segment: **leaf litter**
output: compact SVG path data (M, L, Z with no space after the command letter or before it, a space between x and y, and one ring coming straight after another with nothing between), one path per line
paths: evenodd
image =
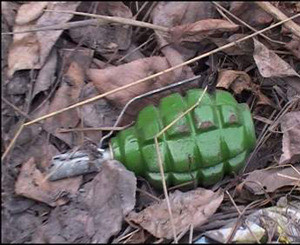
M213 215L223 200L223 192L220 190L215 192L201 188L198 188L189 192L182 192L177 190L169 196L172 209L176 232L178 234L193 225L195 228L203 224L208 221L209 217ZM166 200L162 200L161 202L150 206L138 213L132 212L128 215L128 219L138 224L155 236L159 238L163 238L172 239L173 236L170 221Z
M233 224L237 228L236 235L246 227L246 223L231 222L233 216L248 215L261 207L262 212L256 212L257 217L264 215L264 208L284 197L292 199L299 193L299 160L298 123L300 89L298 39L284 26L263 33L269 38L262 36L247 40L204 59L185 66L146 82L112 94L99 100L65 112L24 128L3 165L2 178L4 227L2 234L5 242L33 242L46 243L69 242L112 242L112 238L119 242L159 242L173 239L172 227L165 199L160 198L161 193L115 161L106 162L98 173L53 182L48 181L46 171L53 156L71 149L96 149L100 139L106 134L102 131L86 131L81 129L113 126L121 110L129 100L148 91L201 74L198 85L189 85L149 97L129 107L122 121L123 126L134 121L139 110L151 103L156 104L160 98L175 91L181 93L194 86L211 86L210 91L214 91L214 87L232 92L239 102L247 103L251 109L259 142L247 163L251 170L248 174L224 180L214 187L170 190L171 209L175 220L175 228L179 241L190 242L202 231L213 231L225 224L231 224L230 231L234 242ZM6 149L21 123L44 115L131 83L185 62L194 57L235 41L252 33L238 18L260 31L278 20L255 3L237 2L225 2L219 3L237 18L232 17L210 2L159 2L154 4L139 2L27 2L1 3L3 32L32 31L11 35L2 35L4 50L2 54L3 102L8 101L12 104L2 103L2 115L4 119L2 154ZM89 17L76 15L73 11L137 20L142 24L148 22L160 27L165 27L168 31L99 21L88 26ZM297 13L297 4L293 2L288 4L271 3L289 17ZM285 241L281 232L276 238L266 224L253 222L266 231L262 239ZM236 207L228 198L224 197L219 187L225 188L232 194ZM148 186L142 190L147 199L135 194L137 186ZM241 196L235 196L234 187L240 183L247 187L239 189ZM54 25L56 30L38 31L33 30ZM251 234L245 233L246 241L254 241ZM211 81L212 73L217 73L216 81ZM67 15L56 10L72 11ZM254 200L258 206L249 204ZM291 236L285 236L292 242ZM294 22L299 24L297 17Z

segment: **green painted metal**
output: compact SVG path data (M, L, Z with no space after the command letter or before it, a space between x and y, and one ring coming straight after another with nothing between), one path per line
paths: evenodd
M166 180L168 186L180 184L193 180L196 185L208 186L216 183L222 179L225 174L237 173L244 166L246 158L254 147L256 139L254 127L250 111L247 104L239 104L229 92L218 90L212 95L206 93L198 106L178 121L163 134L158 139ZM154 141L154 137L166 126L196 103L203 91L202 89L193 89L188 91L184 98L178 92L162 99L158 107L151 105L144 108L139 114L135 125L118 133L111 141L111 145L114 157L125 165L128 169L145 178L155 187L162 188L161 175L159 169Z

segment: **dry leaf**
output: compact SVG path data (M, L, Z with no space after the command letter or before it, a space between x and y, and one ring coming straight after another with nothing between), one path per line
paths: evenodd
M81 178L83 177L78 177L61 180L54 182L50 182L46 180L46 176L39 171L36 167L34 158L30 158L27 162L23 164L19 175L15 185L15 191L17 195L21 195L35 200L43 202L51 206L57 206L59 201L62 205L63 204L59 198L59 194L64 191L72 194L76 193L81 183Z
M48 90L55 80L55 74L57 62L57 54L56 49L52 49L52 50L47 59L46 62L41 69L37 78L36 82L34 83L34 87L32 95L32 99L33 98L40 92Z
M70 36L77 43L81 42L88 47L94 49L103 55L103 53L112 53L117 50L124 50L128 49L131 43L131 39L132 30L131 26L125 25L118 25L104 24L102 23L97 26L89 26L69 29ZM132 15L131 11L123 2L119 1L113 2L104 1L102 2L96 2L88 4L87 2L83 2L78 8L78 12L89 12L92 5L90 4L96 5L94 14L113 16L117 17L121 17L131 19ZM86 17L76 17L76 20L81 20Z
M273 20L272 16L267 13L259 7L254 3L252 2L248 2L234 1L230 3L230 7L229 11L233 14L238 17L251 26L256 27L270 24Z
M165 26L170 28L175 26L182 25L195 22L199 20L215 18L218 16L217 12L214 6L209 2L173 2L160 2L156 5L151 14L152 15L153 23L159 25Z
M294 96L299 96L300 94L300 78L295 76L293 77L287 77L284 79L287 85L287 97L290 101L291 100L296 97Z
M89 64L88 60L92 54L86 49L78 49L74 55L71 60L69 66L66 67L66 72L63 78L63 82L60 88L56 91L54 99L51 102L48 113L53 112L71 105L78 102L79 96L82 89L85 84L84 80L85 78L85 69ZM64 141L71 147L78 145L76 135L72 135L71 133L58 133L56 129L65 128L73 128L77 126L80 121L80 117L78 114L78 110L73 109L50 118L46 120L44 124L44 128L48 131L52 133L57 137ZM64 50L66 60L72 51Z
M258 101L257 104L266 105L273 105L273 102L260 91L260 86L252 82L250 77L247 73L242 71L228 70L221 70L219 73L217 87L222 88L228 89L231 88L234 92L235 94L239 94L244 90L248 90L252 92L258 97Z
M15 71L27 69L40 69L44 64L53 46L63 31L64 30L57 30L53 31L47 31L23 33L14 35L13 42L9 50L8 63L9 68L8 75L11 78ZM72 14L59 13L55 12L42 12L41 16L39 11L42 11L45 3L37 2L21 5L25 7L19 9L16 19L19 19L22 25L16 23L13 31L20 31L52 25L65 23L70 20L73 16ZM47 2L47 10L64 10L75 11L80 2ZM32 15L28 16L31 11L25 11L28 7L27 5L35 11ZM38 18L37 20L33 20L33 18ZM30 23L25 23L26 21L30 21Z
M252 82L250 77L247 73L242 71L228 70L221 70L219 73L217 87L229 89L231 87L236 94L240 94L243 90L247 89L248 91L251 87Z
M153 56L148 58L140 59L129 63L114 67L110 67L103 69L90 69L86 72L88 76L100 93L104 93L146 77L171 67L164 57ZM169 72L154 79L129 88L120 92L105 97L121 108L132 98L146 92L186 78L187 74L180 74L180 78L175 76L174 72ZM145 103L156 102L157 98L161 97L161 93L156 96L151 96L151 98L144 99L142 103L141 101L134 107L129 107L127 112L132 115L136 115L137 111L143 107Z
M193 224L195 228L200 226L209 220L223 201L223 192L220 190L215 192L201 188L196 189L185 193L177 190L169 196L175 226L177 234L183 231L192 224ZM154 204L148 207L139 213L133 212L129 213L128 219L140 225L153 235L159 238L173 239L173 235L166 201L165 199L159 203Z
M177 26L170 28L170 35L171 39L170 42L175 42L179 43L184 41L187 42L199 42L205 38L206 38L213 35L220 34L226 32L230 32L238 30L239 26L235 24L233 24L226 20L218 19L204 19L206 20L201 20L193 23L182 25Z
M95 178L84 187L84 192L78 194L70 204L57 208L51 213L47 223L39 228L35 234L35 242L51 243L64 242L71 243L75 242L102 243L107 243L110 237L118 233L121 229L124 218L135 206L136 178L133 173L129 171L120 163L114 160L103 163L101 170L95 177Z
M209 2L173 2L158 2L151 13L152 19L154 24L170 28L177 26L182 25L193 23L205 19L211 19L216 18L219 16L214 6ZM162 36L162 33L155 31L159 47L163 47L162 52L164 52L163 48L167 45L172 49L176 50L182 57L184 61L194 56L197 52L204 53L207 49L206 44L197 42L198 43L189 43L188 46L183 44L185 43L178 44L178 42L170 43L167 41L165 36ZM174 58L172 54L169 50L170 55L165 55L169 62Z
M253 40L249 39L242 42L238 43L234 46L226 49L222 51L229 55L252 55L253 53L254 47ZM208 39L214 43L219 47L223 46L227 44L247 36L247 34L237 33L230 36L230 37L226 39L224 38L217 38L209 37Z
M18 9L20 6L21 5L15 2L9 1L4 1L2 2L1 3L1 15L2 21L3 23L3 18L7 24L9 28L9 30L3 30L2 28L2 32L6 32L11 31L11 30L13 26L15 21L15 17ZM1 37L3 38L6 36L4 35ZM9 34L8 36L10 36Z
M253 55L256 64L261 75L268 78L271 77L279 77L294 76L298 76L299 78L299 74L286 62L282 59L274 52L270 50L264 45L260 42L258 40L254 39L254 45L255 47Z
M82 106L80 110L80 116L83 123L84 127L90 127L94 128L99 127L108 127L113 125L117 118L119 114L119 110L116 110L112 105L108 103L108 101L104 99L100 99L92 103L87 104ZM95 87L92 83L87 83L83 88L80 95L80 101L96 96L99 94ZM87 131L83 133L95 143L99 143L100 138L101 140L102 135L101 131Z
M15 22L18 25L23 25L28 23L38 18L44 13L43 10L47 7L48 3L49 2L32 2L28 3L25 3L19 7L18 13L16 17Z
M276 168L268 169L256 170L250 173L247 177L245 181L245 186L252 192L257 195L264 194L263 188L268 192L273 192L282 187L287 186L299 185L300 183L299 181L300 177L299 173L300 169L299 164L294 166L299 172L295 171L292 167L282 168Z
M292 39L290 42L285 45L285 47L291 51L295 56L296 57L299 59L300 59L300 40L298 39Z
M280 159L280 164L293 163L299 162L300 160L300 111L291 111L293 112L289 112L282 118L281 125L281 129L283 133L282 148L283 153Z

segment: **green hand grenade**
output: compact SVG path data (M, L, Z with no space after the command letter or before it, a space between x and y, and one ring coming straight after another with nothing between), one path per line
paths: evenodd
M220 90L211 95L206 93L197 107L188 113L162 134L158 139L165 175L166 182L168 186L176 185L191 181L197 185L208 186L216 183L222 179L225 174L236 173L244 167L245 161L250 152L254 148L256 139L254 127L250 111L247 104L239 104L230 93ZM110 145L113 158L123 163L126 167L137 175L146 178L154 187L161 188L162 184L154 138L161 130L195 104L203 93L203 89L191 89L184 98L178 92L162 99L158 107L151 105L144 108L139 114L135 125L118 133L116 137L112 138Z

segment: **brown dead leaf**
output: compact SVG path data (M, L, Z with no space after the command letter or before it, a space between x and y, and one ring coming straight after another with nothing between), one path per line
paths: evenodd
M91 26L75 28L70 29L69 32L71 37L76 43L83 42L83 44L94 49L100 53L111 53L117 50L124 50L128 49L131 43L131 39L132 30L131 26L119 25L115 26L108 24L102 24L98 26ZM131 11L123 2L119 1L113 2L104 1L102 2L83 2L78 8L78 12L89 12L92 6L95 11L94 14L104 15L127 18L129 19L133 17ZM76 17L77 20L81 20L85 17Z
M37 78L36 82L34 83L34 87L32 95L32 99L33 98L40 92L48 90L55 80L55 77L54 77L56 69L57 61L57 52L55 48L54 48L49 55L45 63L41 69Z
M40 69L44 64L53 46L63 31L64 30L56 30L54 31L30 32L29 33L15 34L13 38L13 42L10 48L8 59L8 64L9 68L8 75L11 78L15 71L26 69ZM13 31L20 31L38 28L46 26L65 23L71 19L74 15L54 12L43 12L46 3L48 10L66 10L75 11L80 2L33 2L31 3L27 3L22 5L19 10L16 17L22 25L15 23ZM31 14L31 9L34 9L33 13ZM26 11L29 7L30 11Z
M293 163L299 162L300 160L300 111L293 111L288 113L282 118L281 125L281 129L283 133L282 148L283 153L280 159L280 164Z
M101 94L136 81L166 69L170 67L167 59L163 57L154 56L147 58L141 59L125 64L114 67L110 67L103 69L90 69L87 71L87 75ZM187 76L184 72L178 77L172 72L170 72L152 80L153 81L148 81L114 94L110 95L106 97L116 105L121 108L132 98L143 93L186 78ZM156 102L160 95L156 96L152 96L151 99L145 99L135 107L129 107L127 111L129 114L136 115L137 111L143 107L145 103Z
M240 94L243 90L247 90L252 92L257 96L258 100L257 104L266 105L273 105L273 102L260 91L260 86L256 84L253 83L250 77L247 73L242 71L228 70L221 70L219 73L217 87L222 88L228 89L231 88L234 92L236 94Z
M287 84L287 96L289 100L293 99L295 96L300 95L300 78L295 76L293 77L287 77L283 80L285 80Z
M219 16L214 6L209 2L173 2L158 2L154 8L151 14L152 18L154 24L170 28L177 26L194 23L200 20L217 18ZM160 51L164 52L164 47L167 45L172 49L177 51L182 57L181 59L185 61L186 60L194 56L198 52L202 53L206 51L206 43L194 43L189 42L187 46L185 43L174 42L176 43L170 43L161 33L156 31L156 35L159 46L163 49ZM173 54L169 50L168 54L164 54L170 63L173 58ZM175 58L178 55L175 53Z
M298 39L292 39L290 42L285 45L286 48L292 52L295 56L296 57L299 59L300 59L300 40Z
M187 24L195 22L199 20L214 18L218 16L217 12L214 6L209 2L173 2L160 2L156 5L151 14L152 15L153 23L159 25L165 26L170 28L175 26Z
M87 104L81 107L81 111L80 115L83 122L84 127L92 127L92 128L108 126L112 126L119 114L119 110L116 110L108 101L104 99L100 99L95 102ZM91 82L83 86L80 96L80 101L97 96L99 93ZM98 143L102 135L101 131L87 131L83 134L96 143Z
M271 15L270 15L264 11L254 3L252 2L248 2L234 1L230 3L230 7L229 11L233 14L238 17L251 26L256 27L258 27L266 25L271 23L273 19Z
M34 236L34 241L46 243L61 242L85 242L106 243L110 237L118 233L121 229L124 218L135 206L136 178L133 173L129 171L120 163L114 160L103 162L102 169L95 177L92 181L85 185L84 192L78 194L70 204L55 208L51 213L47 223L38 229Z
M242 71L228 70L221 70L219 73L217 87L228 89L231 87L233 89L234 93L239 94L245 89L249 90L251 86L251 82L252 82L250 77L247 73Z
M63 82L60 88L56 91L54 99L51 102L48 113L64 108L78 102L79 96L81 91L85 84L84 80L85 78L85 69L89 64L88 60L92 54L86 49L78 49L72 58L69 65L67 65L65 73L63 77ZM49 132L53 133L57 137L64 141L71 147L78 144L76 136L69 133L58 133L56 129L63 128L74 128L79 124L80 120L80 116L77 109L72 109L56 116L50 118L46 120L44 124L44 128ZM64 55L66 59L67 59L72 51L66 50Z
M30 22L35 20L41 16L43 14L43 10L47 7L48 3L49 2L44 2L40 1L42 2L33 2L25 3L19 7L18 13L16 17L15 22L18 25L24 25Z
M239 26L235 24L233 24L226 20L218 19L207 19L203 20L200 20L196 22L188 24L181 25L170 28L170 35L171 39L170 42L178 42L176 43L185 42L199 42L204 39L210 36L221 34L225 32L230 32L238 30Z
M226 54L231 55L252 55L253 53L254 47L253 40L252 40L249 39L242 42L238 43L234 46L223 50ZM232 35L229 38L225 39L226 38L221 38L209 37L208 39L214 43L219 47L223 46L227 44L247 36L247 34L237 33Z
M46 176L39 171L36 167L35 163L35 159L32 157L25 163L23 165L15 185L15 191L17 195L21 195L35 200L43 202L51 206L55 206L59 204L57 203L64 204L63 200L59 200L59 194L64 191L72 194L76 193L81 183L81 178L83 177L78 177L61 180L54 182L50 182L45 178Z
M6 22L9 28L9 30L3 30L2 28L2 32L6 32L11 31L11 30L13 26L15 21L15 17L18 9L20 6L21 5L15 2L9 1L4 1L2 2L1 3L1 18L5 19ZM1 37L4 38L4 35Z
M255 45L253 56L256 64L261 75L268 78L271 77L278 77L295 76L299 77L299 74L286 62L282 59L274 52L270 50L264 45L260 42L258 40L254 39L254 47Z
M299 181L300 177L299 173L300 169L300 165L293 165L299 172L295 171L292 167L282 168L277 168L257 170L254 171L249 174L246 179L245 186L252 192L257 195L264 194L263 188L268 192L273 192L282 187L287 186L300 185Z
M177 235L193 223L195 229L206 222L212 216L223 201L223 192L220 190L215 192L201 188L196 189L185 193L177 190L169 196L175 226ZM159 238L164 238L171 239L173 236L167 205L165 199L163 201L152 205L138 213L134 212L129 213L128 219L140 225L153 235Z

